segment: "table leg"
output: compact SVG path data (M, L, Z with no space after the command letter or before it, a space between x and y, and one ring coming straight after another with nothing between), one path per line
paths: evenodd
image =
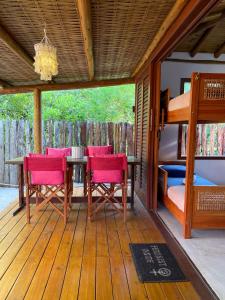
M87 194L87 186L86 171L86 166L84 163L83 168L83 177L84 191L84 196L88 195Z
M19 207L13 212L13 216L14 216L18 213L25 207L24 196L24 178L23 165L19 165L18 170L18 175L19 191Z
M131 209L135 208L134 207L134 187L135 175L134 177L135 171L135 167L132 163L131 168L131 201L130 199L131 203Z

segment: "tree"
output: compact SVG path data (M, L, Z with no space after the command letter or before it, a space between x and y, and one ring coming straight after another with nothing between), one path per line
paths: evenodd
M107 87L87 89L64 91L60 91L42 92L42 115L44 120L84 121L115 122L128 122L133 123L134 119L132 108L134 104L134 85L122 85L124 86ZM33 119L33 101L32 94L19 94L15 95L0 96L1 105L0 114L0 118L7 119L5 118L16 119Z

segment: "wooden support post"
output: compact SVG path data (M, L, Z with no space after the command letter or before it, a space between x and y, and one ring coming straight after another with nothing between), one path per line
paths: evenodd
M41 153L42 151L42 137L41 118L41 91L38 89L34 89L34 130L33 128L34 136L34 152L37 153Z
M186 170L186 174L185 197L185 205L184 210L185 218L184 231L183 233L185 238L191 238L192 212L192 201L193 183L193 179L195 162L196 140L196 132L198 116L198 105L200 82L199 73L192 73L191 88L192 86L191 93L191 97L190 112L189 119L188 136L187 151Z

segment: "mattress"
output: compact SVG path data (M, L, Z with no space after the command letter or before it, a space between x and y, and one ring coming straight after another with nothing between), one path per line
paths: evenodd
M185 186L183 185L178 185L176 186L172 186L168 188L167 194L170 199L180 210L184 212L185 193Z
M197 186L214 186L217 185L212 182L198 175L195 175L195 180L194 185ZM183 184L183 180L184 178L182 177L168 177L167 183L168 187L181 185L185 185Z
M190 100L190 92L186 92L188 93L185 93L169 101L168 107L168 111L174 111L180 109L187 108L189 106Z

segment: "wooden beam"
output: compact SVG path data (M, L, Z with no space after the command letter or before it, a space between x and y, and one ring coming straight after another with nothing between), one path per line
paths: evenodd
M168 58L164 61L172 62L181 63L188 63L205 64L220 64L224 65L225 63L225 61L217 60L202 60L184 59Z
M214 53L214 57L217 58L225 51L225 42L217 48Z
M213 28L214 28L214 26L210 28L209 28L205 31L197 42L191 50L190 52L190 56L193 57L199 52L200 52L200 50L202 46L207 39L210 34L211 33Z
M0 94L9 94L22 93L31 92L36 88L42 91L61 90L79 89L88 88L92 88L108 86L113 86L127 84L133 84L135 79L131 78L123 78L121 79L106 80L96 81L81 82L50 84L44 84L34 85L20 86L9 88L0 89Z
M41 153L42 151L42 137L41 118L41 92L38 88L34 89L34 118L33 122L34 142L34 152L37 153Z
M211 20L211 21L200 23L198 27L192 32L195 33L205 30L204 31L207 29L215 26L218 20Z
M217 20L214 25L205 30L205 32L203 34L191 50L190 53L191 57L194 57L200 50L202 46L207 39L208 37L216 27L220 25L220 23L224 20L225 16L225 11L223 11L220 16Z
M84 43L84 48L86 56L88 66L89 78L91 80L93 80L94 76L94 62L93 51L92 34L91 13L91 5L90 0L76 0L78 11L80 18L80 22Z
M143 66L145 63L149 58L154 49L156 48L159 42L162 38L171 25L180 13L188 1L186 0L177 0L173 7L163 22L159 30L155 36L153 40L150 44L147 50L144 55L139 62L132 74L132 77L136 76L139 71Z
M33 65L34 61L33 60L25 51L14 39L5 29L1 24L0 27L0 38L5 45L11 49L15 54L23 60L26 64L34 69Z
M2 88L6 87L10 87L11 85L7 82L4 80L0 79L0 87Z

